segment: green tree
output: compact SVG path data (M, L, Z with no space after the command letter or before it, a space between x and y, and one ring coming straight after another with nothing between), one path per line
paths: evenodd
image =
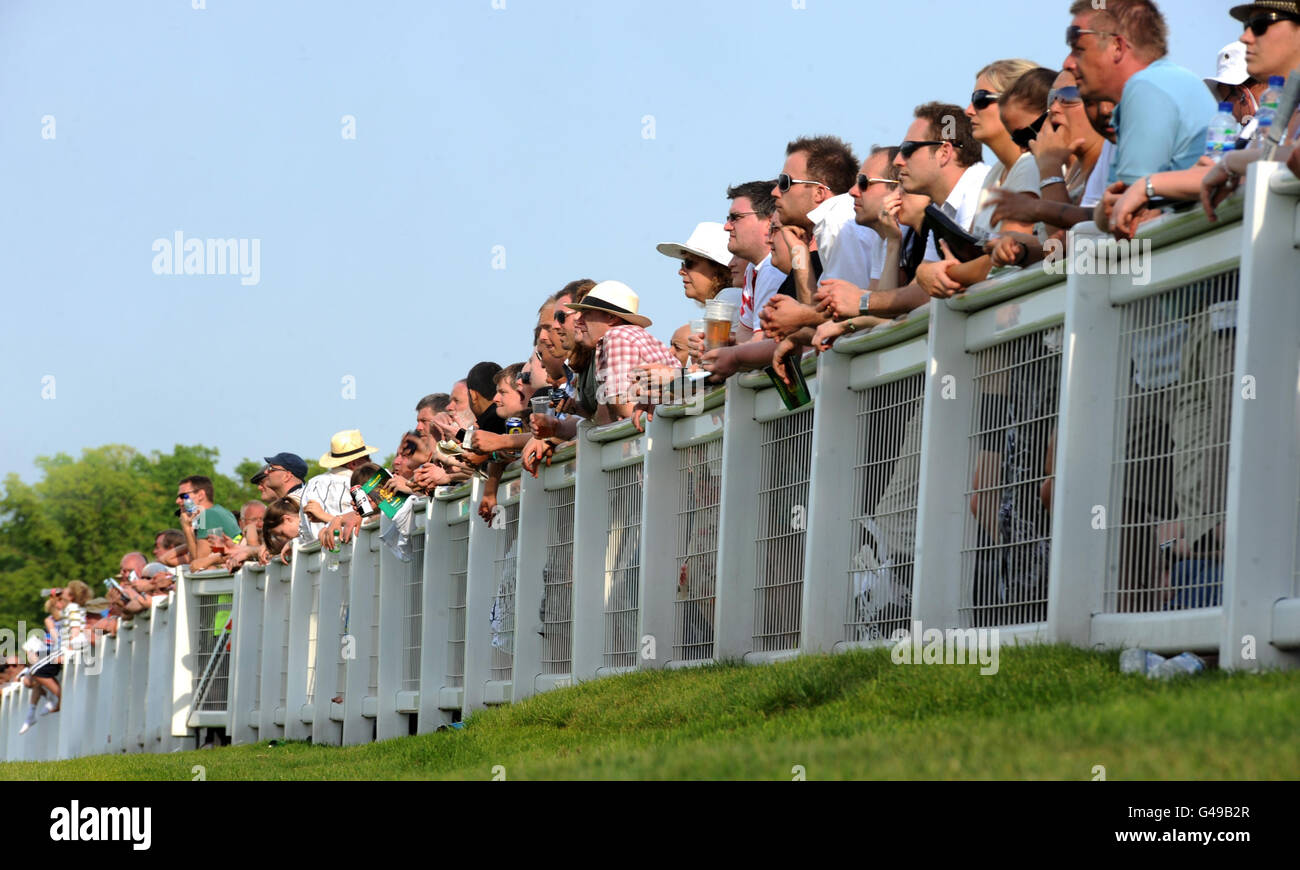
M35 460L42 478L30 486L11 473L0 491L0 626L15 627L20 620L37 625L44 617L41 587L59 587L76 578L88 582L97 595L104 594L103 578L116 574L122 555L137 549L149 559L157 532L177 526L175 496L178 481L195 473L213 478L215 501L237 512L243 502L257 497L257 489L246 481L261 466L248 459L239 465L240 477L233 479L215 472L218 450L200 445L176 445L170 453L155 451L146 456L126 445L110 445L84 449L79 460L62 454Z

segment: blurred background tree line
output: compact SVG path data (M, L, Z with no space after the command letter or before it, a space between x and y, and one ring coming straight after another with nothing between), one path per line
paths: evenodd
M177 526L175 497L179 480L190 475L204 475L213 479L215 502L237 514L244 503L259 497L257 488L247 481L264 463L247 458L237 466L235 478L216 472L219 450L200 445L178 445L169 453L154 451L147 456L123 444L84 449L79 460L62 453L35 460L43 477L30 486L13 473L7 476L0 491L0 627L16 630L20 620L29 628L40 626L44 616L40 588L61 586L77 578L89 584L95 597L105 595L104 578L117 575L121 556L136 549L151 561L155 534ZM309 478L322 471L314 460L309 460Z

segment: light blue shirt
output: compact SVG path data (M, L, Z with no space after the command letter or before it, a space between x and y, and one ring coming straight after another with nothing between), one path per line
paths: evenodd
M1217 104L1202 80L1192 72L1162 58L1132 76L1125 85L1120 102L1115 109L1113 119L1117 132L1117 152L1110 168L1109 183L1121 180L1130 184L1149 174L1189 168L1204 154L1208 125L1217 112Z

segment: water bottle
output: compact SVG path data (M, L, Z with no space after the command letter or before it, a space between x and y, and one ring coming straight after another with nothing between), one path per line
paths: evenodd
M1150 675L1165 661L1164 657L1148 650L1137 648L1131 648L1123 650L1120 659L1120 672L1127 674L1133 673Z
M1209 124L1207 131L1205 154L1216 161L1220 161L1224 155L1233 149L1237 136L1238 125L1232 113L1232 103L1224 102L1219 104L1219 111Z
M341 534L340 530L335 529L333 542L327 558L327 570L331 572L338 572L340 563L338 553L339 553Z
M1164 661L1160 664L1154 673L1149 672L1147 676L1153 676L1158 679L1168 680L1177 677L1194 675L1205 670L1204 661L1194 654L1189 652L1184 652L1176 656Z
M1272 147L1268 140L1272 126L1275 121L1282 90L1285 84L1285 78L1281 76L1269 76L1269 86L1260 98L1258 111L1256 115L1257 129L1252 142L1252 148Z
M185 493L182 497L182 506L185 513L192 515L197 513L198 509L189 493Z

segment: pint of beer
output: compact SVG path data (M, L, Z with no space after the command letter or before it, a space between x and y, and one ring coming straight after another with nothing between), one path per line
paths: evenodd
M705 333L706 347L711 350L727 346L730 342L730 336L735 306L729 303L717 300L709 300L705 307Z

